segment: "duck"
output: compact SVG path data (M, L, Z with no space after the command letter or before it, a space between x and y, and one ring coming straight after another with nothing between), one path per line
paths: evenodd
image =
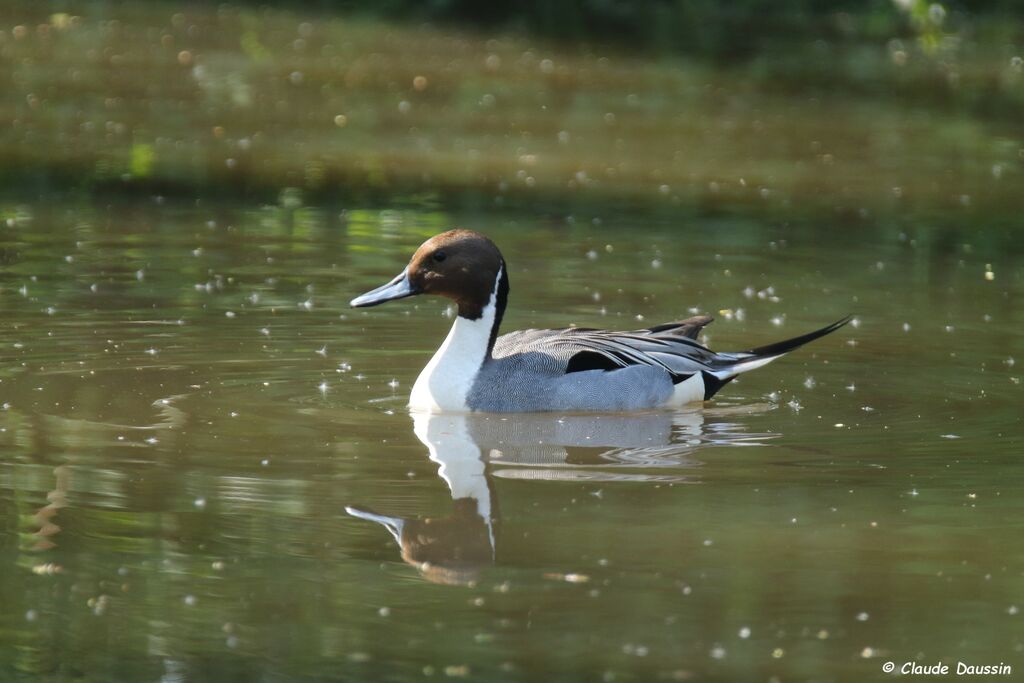
M386 284L352 299L349 305L359 309L419 295L443 296L453 302L458 312L449 333L415 381L407 407L414 412L445 413L621 412L677 408L710 399L724 386L743 373L759 368L806 344L834 332L849 322L851 315L809 333L745 351L716 353L698 341L699 332L714 319L704 314L639 330L619 331L579 327L521 330L499 335L510 292L509 268L494 241L473 230L453 229L429 238L415 251L405 269Z

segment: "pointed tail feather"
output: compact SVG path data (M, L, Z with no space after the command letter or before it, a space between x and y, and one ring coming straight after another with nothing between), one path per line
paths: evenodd
M850 322L853 316L847 316L831 324L806 334L752 349L748 351L734 354L721 354L728 358L729 362L720 370L714 372L715 376L722 380L731 379L737 375L763 366L781 356L810 342L832 333Z
M748 353L758 357L777 356L784 354L817 339L827 335L841 328L852 320L852 315L849 315L825 327L797 337L752 349Z

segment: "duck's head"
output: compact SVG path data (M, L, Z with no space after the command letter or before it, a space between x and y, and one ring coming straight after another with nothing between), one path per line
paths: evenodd
M491 240L481 234L467 230L450 230L430 238L416 250L405 270L388 283L353 299L350 303L352 307L367 307L420 294L432 294L446 297L457 303L459 316L475 320L481 317L485 308L502 287L507 291L507 274L501 253Z

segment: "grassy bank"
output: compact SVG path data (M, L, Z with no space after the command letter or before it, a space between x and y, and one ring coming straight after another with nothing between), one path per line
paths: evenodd
M927 51L914 41L848 45L808 42L731 67L690 61L644 61L624 56L614 48L565 50L512 35L492 36L315 14L226 7L179 12L177 5L157 3L82 8L82 16L53 12L47 5L14 0L0 11L0 173L8 199L65 190L272 198L291 187L308 199L418 193L552 201L630 200L644 203L764 211L781 216L798 209L857 216L893 210L1018 212L1016 192L1024 165L1024 142L1014 113L1024 102L1024 70L1013 46L974 39L946 52Z

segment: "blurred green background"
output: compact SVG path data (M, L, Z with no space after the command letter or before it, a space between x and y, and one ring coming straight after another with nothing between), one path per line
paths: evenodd
M796 211L855 217L868 211L919 210L940 215L982 202L990 215L1011 216L1024 157L1020 120L1024 99L1024 12L1012 2L930 3L919 0L848 2L579 1L565 3L345 2L211 4L155 2L60 3L13 0L0 7L0 175L4 196L26 198L53 192L238 197L275 201L285 190L302 201L382 201L411 194L473 204L521 200L559 205L615 201L786 216Z

